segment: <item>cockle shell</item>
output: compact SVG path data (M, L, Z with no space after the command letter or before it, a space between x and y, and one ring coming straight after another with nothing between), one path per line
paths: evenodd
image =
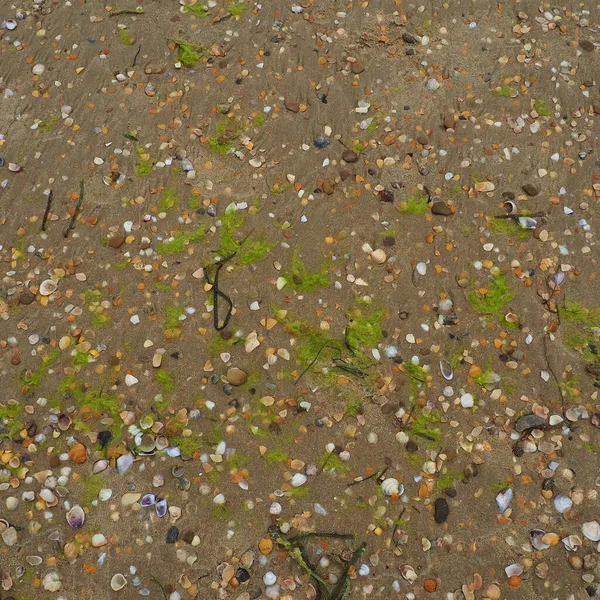
M600 524L596 521L592 521L583 523L582 528L583 535L588 539L595 542L600 541Z
M389 496L396 495L403 493L400 490L401 486L397 479L393 478L386 478L381 484L381 488L385 496Z
M48 279L43 281L40 285L39 290L40 295L45 296L49 296L57 290L58 286L56 282L51 279Z

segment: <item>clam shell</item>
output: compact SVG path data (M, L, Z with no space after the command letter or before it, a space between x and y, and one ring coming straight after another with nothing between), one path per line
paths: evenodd
M507 577L519 576L523 574L523 570L522 566L516 563L513 563L505 568L505 573Z
M83 510L80 505L75 505L67 512L66 517L67 521L71 527L76 528L82 527L85 521L85 514Z
M439 368L443 378L449 381L453 379L453 368L449 361L442 359L439 363Z
M381 488L385 496L391 496L400 493L400 484L397 479L393 478L386 478L381 484Z
M72 421L72 419L67 415L63 413L58 416L58 426L61 431L67 431L71 425Z
M157 516L160 518L164 517L167 512L168 506L167 502L165 499L161 499L156 503L155 508Z
M99 473L107 469L109 465L109 461L105 459L101 459L97 461L93 464L92 472L95 474Z
M592 521L583 523L582 528L583 535L588 539L595 542L600 541L600 524L596 521Z
M562 514L568 510L573 506L573 501L567 496L563 494L559 494L554 499L554 505L556 510L561 514Z
M146 494L141 498L140 503L141 506L146 507L153 506L156 502L156 496L153 494Z
M542 530L536 529L530 531L529 538L530 536L530 542L534 549L539 550L544 550L550 547L550 545L542 540L546 534L546 532Z
M40 285L39 290L40 295L45 296L49 296L57 290L58 286L56 282L51 279L48 279L43 281Z
M129 469L132 465L134 461L134 456L130 453L122 455L117 459L116 464L116 469L118 473L123 473Z
M122 589L126 586L127 582L125 576L120 573L116 573L111 579L111 583L110 584L113 591L118 591Z

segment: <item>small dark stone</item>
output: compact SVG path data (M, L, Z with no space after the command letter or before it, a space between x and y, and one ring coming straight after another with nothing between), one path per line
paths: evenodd
M29 290L25 290L20 294L19 299L19 303L23 305L28 305L32 303L35 299L35 295L30 291Z
M369 168L367 172L368 172L368 174L372 176L376 175L377 171L373 168Z
M522 432L531 429L539 428L544 426L547 420L543 417L535 414L529 414L519 418L516 422L515 428L517 432L521 433Z
M439 524L444 523L447 519L449 515L449 507L447 501L443 498L437 498L434 505L434 517L435 521Z
M191 544L194 538L195 534L194 532L190 530L186 530L182 535L182 540L187 543Z
M528 183L528 184L523 185L521 189L529 196L531 197L535 196L539 194L539 189L536 185Z
M250 575L247 570L243 568L239 568L236 572L235 576L239 583L243 583L247 582L250 578Z
M594 51L595 47L594 43L590 40L584 39L586 40L583 40L579 41L579 47L585 51L590 52Z
M395 242L395 237L390 235L385 235L387 236L384 236L382 241L384 246L389 247L390 247L394 246Z
M456 122L454 118L455 117L448 115L450 116L445 116L443 120L443 124L445 129L454 129Z
M554 482L553 478L547 478L543 480L542 485L542 490L547 491L553 491L554 489Z
M397 404L396 404L392 402L387 402L381 406L381 410L382 414L387 415L394 413L397 409Z
M166 543L169 544L173 544L177 542L179 537L179 530L178 528L174 526L170 526L167 532L166 539Z
M342 159L347 163L354 163L358 161L358 154L351 150L347 149L343 152L342 157Z
M363 72L364 72L365 68L363 64L359 62L353 62L351 66L351 70L353 74L359 74Z
M285 99L284 105L285 103L285 108L291 112L295 113L299 112L300 108L300 104L294 101Z
M380 190L379 197L382 202L390 202L390 203L394 201L394 192L390 190L386 189L385 189L381 191Z
M429 137L425 134L421 133L423 134L418 135L417 138L417 142L422 145L424 146L428 144L429 142Z
M515 195L513 192L509 191L505 191L503 192L502 193L502 197L509 200L513 200L515 199Z
M51 469L57 468L61 465L61 461L59 457L56 455L51 455L49 461L49 465Z
M316 136L314 140L314 144L317 148L322 149L326 148L329 144L330 142L324 136L318 135L320 136Z
M448 497L452 498L456 497L457 494L457 490L454 488L449 488L443 491Z
M341 169L339 173L342 180L343 181L345 181L353 176L353 175L349 170L345 169Z
M107 430L102 431L98 432L97 436L97 440L99 444L103 447L104 447L109 443L113 436L112 435L111 431Z
M441 201L437 201L432 204L431 210L432 214L440 216L451 216L452 212L449 206L445 202Z
M250 586L252 587L248 587L247 592L251 599L252 600L257 600L262 594L262 590L257 586Z
M417 38L411 34L407 32L405 32L402 36L403 41L408 44L417 44L418 42Z
M412 453L417 452L419 448L418 447L417 443L412 440L409 440L405 445L405 450L410 453Z
M323 182L322 189L324 193L328 195L332 195L334 193L335 187L335 181L333 180L327 180Z
M232 395L233 391L233 386L229 383L225 383L223 386L223 392L227 395Z
M121 247L125 242L125 236L119 235L117 235L110 238L109 237L108 243L109 247L114 248L116 249Z

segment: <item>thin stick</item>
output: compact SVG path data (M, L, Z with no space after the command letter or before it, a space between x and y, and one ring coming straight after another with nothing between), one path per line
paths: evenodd
M114 11L109 14L109 17L115 17L121 15L140 15L144 14L144 13L143 9L138 10L128 9L124 9L122 10Z
M547 334L544 334L543 339L543 347L544 355L548 369L550 372L554 380L560 396L561 402L561 409L564 418L566 412L565 407L566 405L564 396L561 385L552 367L548 356L547 345Z
M45 210L43 217L41 228L41 231L46 231L47 223L49 217L52 204L53 200L53 192L51 189L48 195L47 202Z
M366 543L363 541L355 551L351 559L344 569L342 576L330 596L330 600L342 600L346 595L346 588L349 584L349 580L348 575L350 570L355 564L366 548Z
M290 542L296 542L305 539L315 537L324 538L347 539L353 539L355 535L351 534L342 534L334 532L309 532L311 533L302 534L288 538Z
M67 228L64 233L64 237L68 238L70 233L74 228L82 207L84 199L84 181L81 179L80 184L79 198L72 217Z

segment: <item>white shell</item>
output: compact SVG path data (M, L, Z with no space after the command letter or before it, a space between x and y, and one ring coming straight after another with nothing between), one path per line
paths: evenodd
M575 552L581 548L582 542L581 538L576 535L569 535L561 540L565 546L567 550Z
M595 542L600 541L600 524L596 521L592 521L583 523L582 528L583 535L588 539Z
M298 487L304 484L307 480L307 476L301 473L297 473L292 477L291 482L292 487Z
M391 496L400 493L400 484L397 479L393 478L386 478L381 484L381 488L385 496Z
M43 281L40 285L39 289L39 293L43 296L49 296L57 290L58 286L56 282L51 279L48 279Z
M554 504L555 508L558 512L562 514L568 510L573 506L573 501L567 496L563 494L559 494L561 495L556 496L554 500Z
M111 587L114 591L118 591L125 587L127 581L125 577L120 573L116 573L111 579Z
M401 565L400 570L401 574L404 579L412 585L417 579L417 575L413 567L409 565Z
M522 575L523 571L523 569L520 564L514 563L505 568L505 573L507 577L518 576Z
M508 488L506 491L498 493L496 497L496 501L500 512L502 513L506 511L512 499L513 495L512 489Z

